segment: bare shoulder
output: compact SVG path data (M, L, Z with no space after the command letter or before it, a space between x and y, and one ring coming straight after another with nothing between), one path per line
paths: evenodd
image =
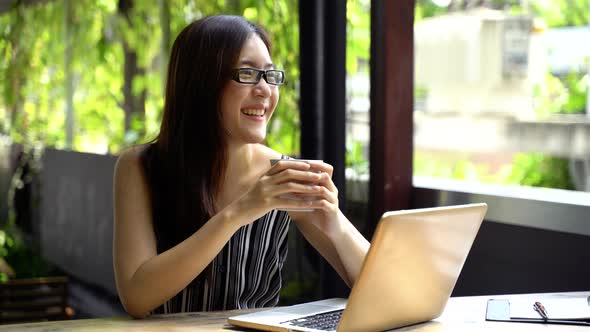
M135 146L125 150L120 154L115 166L114 173L113 183L116 206L130 206L137 208L140 206L145 206L144 202L148 199L149 193L148 184L144 175L143 167L141 161L141 154L146 146Z
M282 155L282 154L274 150L269 147L262 144L256 144L256 149L258 157L257 158L261 160L280 159Z
M136 174L140 173L141 168L141 164L140 157L142 152L145 148L145 146L133 146L123 151L119 156L116 163L115 168L115 176L128 176L131 172Z

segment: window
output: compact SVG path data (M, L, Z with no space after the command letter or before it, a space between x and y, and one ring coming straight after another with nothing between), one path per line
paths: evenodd
M471 1L455 2L417 1L414 33L415 53L414 175L492 184L542 187L586 191L590 191L590 117L586 112L590 48L583 42L589 38L587 6L582 8L567 8L566 1L532 1L518 5L508 1L495 1L486 6L471 5ZM564 14L556 18L555 13L560 12Z

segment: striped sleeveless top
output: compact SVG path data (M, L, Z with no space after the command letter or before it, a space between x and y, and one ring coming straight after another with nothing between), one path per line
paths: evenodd
M275 306L278 302L282 284L281 271L288 252L287 238L290 221L289 215L284 211L272 210L251 224L241 227L232 237L212 262L212 272L210 278L205 278L203 282L198 277L182 291L152 312L153 314L198 311L206 311L240 309Z

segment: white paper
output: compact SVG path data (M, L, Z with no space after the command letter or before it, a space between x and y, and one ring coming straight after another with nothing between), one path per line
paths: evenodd
M545 308L549 319L563 320L572 319L590 319L590 306L586 297L581 298L544 299L537 299ZM510 314L511 318L520 318L541 319L540 315L533 309L534 300L514 299L516 300L510 300Z

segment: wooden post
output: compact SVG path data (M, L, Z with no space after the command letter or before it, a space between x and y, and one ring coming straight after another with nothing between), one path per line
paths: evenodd
M413 78L414 66L413 33L415 0L393 1L372 0L371 5L371 75L370 146L369 218L366 236L371 237L378 220L385 211L409 208L411 203L412 183L413 135Z

